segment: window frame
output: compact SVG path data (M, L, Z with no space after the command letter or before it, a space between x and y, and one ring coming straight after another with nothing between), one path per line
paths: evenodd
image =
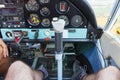
M116 0L115 5L113 8L109 18L104 29L104 31L105 31L109 32L112 28L120 14L120 0Z

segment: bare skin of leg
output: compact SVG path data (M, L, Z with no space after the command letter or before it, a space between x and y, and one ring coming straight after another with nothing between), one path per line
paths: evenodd
M9 57L7 55L4 59L3 53L3 49L0 45L0 75L5 75L9 67Z
M6 75L5 80L42 80L43 78L43 73L39 71L32 70L31 68L21 61L17 61L12 64L11 65L8 70L8 73Z
M120 80L120 72L116 67L110 66L102 70L95 74L88 75L83 78L83 80Z

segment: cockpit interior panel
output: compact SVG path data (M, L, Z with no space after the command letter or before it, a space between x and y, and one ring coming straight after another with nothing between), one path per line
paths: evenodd
M71 0L24 0L26 1L20 0L6 0L5 3L7 3L4 8L0 8L0 9L1 33L2 38L7 41L11 41L15 40L16 36L14 33L17 31L19 31L16 33L22 32L22 35L21 34L17 34L22 36L18 36L19 37L24 36L22 37L28 39L24 41L30 41L28 40L34 41L34 39L36 39L40 41L44 41L47 38L49 38L49 40L53 41L54 37L54 33L53 28L51 22L54 17L58 17L56 18L65 20L65 28L63 33L63 37L64 41L84 41L82 40L88 41L94 37L99 38L99 35L100 37L102 31L94 27L95 26L91 24L89 20L86 16L83 11L79 9L79 7L74 4ZM23 35L25 33L27 33L27 35ZM21 2L21 5L18 3Z
M37 65L42 64L40 63L45 64L51 76L48 80L53 80L52 78L58 76L51 73L56 73L57 65L56 61L55 60L55 53L54 55L55 47L55 42L54 44L55 38L55 32L52 25L53 18L62 19L65 21L65 26L63 32L62 41L63 39L63 51L64 49L63 67L65 71L65 76L71 76L72 72L72 68L71 64L74 62L75 58L75 48L74 43L81 42L90 42L90 46L91 48L91 44L93 46L91 43L95 41L100 38L103 32L102 29L98 28L96 23L95 16L92 10L88 4L85 0L5 0L1 1L3 2L2 7L0 7L0 36L8 45L10 52L10 57L16 59L21 59L29 64L32 68L36 68ZM81 43L82 47L84 47ZM70 79L65 78L68 80Z

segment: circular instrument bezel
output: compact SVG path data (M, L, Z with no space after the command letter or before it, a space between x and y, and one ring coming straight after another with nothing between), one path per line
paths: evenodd
M46 17L50 15L50 9L47 7L43 7L40 11L40 13L41 15ZM46 10L47 14L44 14Z
M27 20L28 23L33 26L36 26L40 24L40 19L38 15L36 14L30 14L29 18ZM30 20L31 19L33 18L33 16L35 21L38 20L38 23L31 23Z
M43 25L41 26L48 27L50 26L50 20L48 18L44 18L41 23ZM49 23L44 22L46 19L48 22Z
M59 19L64 19L65 21L65 26L69 25L69 20L67 16L65 15L61 15L60 14Z
M37 1L35 0L34 4L31 0L31 3L30 0L25 4L26 9L29 11L38 11L39 9L39 5Z
M60 1L59 3L55 5L56 11L60 14L64 14L68 12L70 8L68 3L65 1Z
M79 15L74 15L71 19L71 25L74 27L78 27L82 25L83 23L82 17ZM76 19L77 21L75 21ZM80 20L78 20L78 19L79 19Z

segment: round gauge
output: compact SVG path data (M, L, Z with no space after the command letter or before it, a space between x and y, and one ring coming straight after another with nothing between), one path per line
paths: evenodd
M50 32L49 28L48 30L45 30L45 35L48 36L49 36L51 32Z
M69 23L69 20L67 16L63 15L62 15L58 17L60 18L58 19L64 19L65 21L65 22L66 27Z
M12 38L13 35L12 34L9 30L8 32L7 30L6 35L8 38Z
M76 15L72 17L71 23L74 27L78 27L83 23L82 18L81 16L77 15Z
M39 2L43 4L48 3L51 1L49 0L39 0Z
M46 19L43 19L41 24L46 27L50 26L50 20L48 18L44 18Z
M25 5L27 10L30 11L37 11L39 9L39 5L36 0L29 0L26 5Z
M30 14L30 17L28 19L28 23L33 26L35 26L39 25L40 21L39 16L36 14Z
M40 11L41 15L44 16L49 16L50 15L50 11L49 8L45 7L43 7Z
M67 2L63 1L59 2L56 6L56 10L60 13L64 13L68 12L69 8L69 6Z

